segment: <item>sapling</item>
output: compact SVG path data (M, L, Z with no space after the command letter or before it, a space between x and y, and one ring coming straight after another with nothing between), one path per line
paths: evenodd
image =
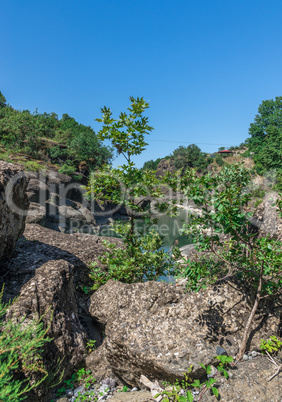
M250 222L251 213L247 212L247 208L250 197L247 187L251 178L250 172L242 166L234 165L225 168L217 175L208 174L199 177L194 170L187 171L182 183L186 196L193 201L202 210L201 214L191 214L189 223L184 230L187 235L193 236L200 259L188 261L184 274L188 278L188 288L197 291L201 288L205 288L208 284L218 283L224 280L237 278L242 279L254 295L254 299L251 310L246 322L245 327L236 358L240 361L245 351L250 331L255 315L262 300L280 293L282 282L282 246L281 242L269 237L261 237L256 233L252 232ZM206 233L208 228L211 233ZM208 258L211 254L214 258Z
M108 267L107 272L103 272L98 268L96 263L90 264L91 276L94 281L94 290L111 278L129 283L147 280L156 280L168 270L173 274L177 266L174 262L179 258L179 254L175 248L172 256L162 250L162 239L157 233L149 230L151 225L157 222L156 217L152 212L151 201L156 200L155 206L163 212L168 212L172 215L176 213L176 199L171 202L159 201L164 197L163 188L166 180L156 176L155 172L150 170L138 169L133 160L134 156L141 154L147 145L145 138L153 129L148 123L148 118L142 114L150 105L142 98L136 98L130 97L131 104L127 113L121 113L118 119L113 119L111 110L107 107L101 108L102 118L95 119L104 125L98 133L98 139L103 140L110 140L117 152L124 157L125 163L116 168L106 167L93 173L86 188L87 193L90 198L104 202L110 202L118 206L124 205L130 220L127 224L115 225L114 229L124 239L124 248L118 248L114 245L105 244L109 250L100 260ZM145 227L147 234L142 233ZM137 224L142 221L143 225Z

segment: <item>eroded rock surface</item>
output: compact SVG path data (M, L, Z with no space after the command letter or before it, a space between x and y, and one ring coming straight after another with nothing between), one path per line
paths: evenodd
M218 345L222 346L228 354L233 356L237 353L239 344L250 309L247 297L234 285L224 284L195 293L185 293L181 287L164 283L151 282L129 285L114 281L110 281L91 296L90 314L97 320L105 326L105 340L102 346L102 352L98 350L88 357L87 362L91 369L99 371L99 363L95 357L96 352L104 355L104 370L107 362L115 375L131 386L140 385L139 380L141 374L153 379L173 381L177 378L183 377L183 373L190 365L194 365L194 377L200 377L203 373L199 363L210 364L216 355L216 349ZM277 333L279 324L279 315L265 308L257 316L252 329L249 348L258 348L261 338Z
M278 198L277 192L271 191L264 197L263 202L257 207L251 220L251 223L254 229L258 231L261 236L265 236L269 235L277 240L282 241L282 218L280 214L276 205L276 201Z
M25 316L28 321L37 316L42 316L46 327L50 324L51 310L53 314L49 335L54 340L45 346L44 357L48 368L52 373L58 361L60 361L60 373L64 372L63 379L72 374L79 365L83 364L86 352L85 346L88 339L94 339L101 342L101 332L89 314L87 303L88 296L81 289L89 284L89 272L87 264L98 259L99 255L105 253L106 249L102 244L103 238L91 235L77 234L69 235L47 229L35 224L31 225L27 224L23 237L18 241L15 253L13 257L0 264L0 276L1 280L0 287L5 282L4 295L4 302L18 297L10 310L9 317L16 317L21 318ZM50 401L47 397L50 391L44 383L36 389L31 401ZM106 239L112 242L120 242L116 239Z
M20 167L6 162L0 161L0 259L9 258L14 252L16 242L20 235L23 233L25 226L26 213L29 205L28 199L25 193L27 182L25 177Z

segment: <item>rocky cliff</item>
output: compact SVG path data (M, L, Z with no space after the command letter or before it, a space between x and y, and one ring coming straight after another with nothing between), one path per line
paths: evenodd
M23 232L25 227L26 216L29 204L27 196L25 192L26 191L27 181L25 176L20 167L6 162L0 161L0 259L9 258L14 252L16 241Z

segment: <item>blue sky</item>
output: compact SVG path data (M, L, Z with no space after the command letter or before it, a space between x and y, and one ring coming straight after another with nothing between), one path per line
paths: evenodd
M0 89L14 108L54 112L60 115L67 113L83 124L90 125L98 132L99 124L93 121L100 113L100 108L105 105L110 107L116 115L128 107L128 96L141 96L150 101L149 119L155 129L149 139L148 149L136 159L137 165L142 166L144 161L167 155L180 145L196 143L206 152L216 151L219 146L240 144L247 138L249 124L253 120L261 101L282 95L282 34L281 27L282 1L246 0L229 1L193 0L32 0L2 0L0 17L1 37ZM114 164L120 164L123 160L117 159Z

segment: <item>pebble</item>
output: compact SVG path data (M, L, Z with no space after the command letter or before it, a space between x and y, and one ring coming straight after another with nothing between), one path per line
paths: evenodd
M131 393L132 392L138 391L138 389L139 388L135 387L131 389Z
M108 384L102 384L98 391L98 392L102 392L105 393L109 392L110 388Z
M227 353L225 349L220 346L217 346L216 350L216 354L219 355L227 355Z
M218 373L218 371L212 364L211 366L211 370L210 374L207 374L207 377L210 378L214 377L214 375Z
M245 354L243 356L243 360L245 361L249 360L249 356Z
M69 398L73 396L74 395L74 391L72 389L68 389L67 391L66 389L66 396Z

